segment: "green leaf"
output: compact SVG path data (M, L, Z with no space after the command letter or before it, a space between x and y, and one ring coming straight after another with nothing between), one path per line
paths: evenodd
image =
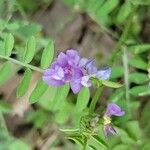
M92 136L92 138L102 146L105 148L109 147L108 146L106 142L100 137L96 135Z
M0 102L0 113L9 113L11 110L10 104L9 106L8 103L1 101Z
M128 131L123 130L125 129L117 128L118 133L122 136L120 136L121 140L121 143L124 144L128 145L136 143L135 142L135 140L131 137L130 136L127 132ZM112 147L114 147L118 144L116 144ZM124 124L126 124L127 120L125 123L124 121ZM123 123L122 123L122 124L123 124Z
M49 111L51 111L52 110L51 105L51 104L53 101L57 92L57 87L48 86L48 88L44 94L39 98L38 104L45 109Z
M117 22L120 23L124 22L127 17L128 17L132 10L132 6L130 2L131 1L125 1L125 2L121 7L116 18Z
M68 136L70 137L66 137L69 139L74 141L74 142L83 146L84 144L84 143L81 136Z
M6 56L5 55L4 42L3 43L0 39L0 55Z
M6 56L8 56L8 58L11 54L12 50L14 46L14 38L12 34L8 34L5 39L4 43L5 55Z
M136 54L139 54L150 50L150 44L141 44L139 45L129 46L129 51L130 51Z
M57 88L57 91L53 100L52 101L51 105L50 106L53 111L55 111L61 108L61 107L64 103L64 100L66 100L66 98L69 92L70 88L69 84L64 84L66 85Z
M130 146L128 145L122 144L118 144L120 145L116 145L112 150L129 150L130 148Z
M33 123L35 128L42 128L45 123L47 122L49 117L47 112L42 110L42 109L34 111L33 111L28 114L27 118L27 122Z
M71 6L75 4L75 0L63 0L63 4L64 3L67 5Z
M146 124L147 126L150 121L149 120L149 115L150 105L150 101L148 101L145 105L141 113L142 118L141 116L142 120L141 119L142 125L146 126Z
M102 80L102 82L101 80L102 84L108 87L114 88L118 88L122 86L123 85L115 82L114 82L106 80Z
M67 128L63 129L62 128L58 130L62 131L60 132L65 132L67 134L72 134L79 133L79 129L65 129Z
M53 59L54 55L54 44L52 40L43 51L41 59L41 66L43 69L47 69L51 63Z
M26 44L24 53L23 60L25 63L30 63L32 60L34 56L36 48L36 42L34 37L33 36L29 38Z
M145 96L150 94L148 89L148 85L143 85L141 86L136 86L132 88L129 90L130 94L132 94L134 96Z
M124 74L124 72L123 67L119 66L115 67L114 68L113 66L112 71L110 78L113 79L120 77Z
M131 73L129 76L129 81L137 84L141 84L147 82L149 79L147 75L143 73Z
M144 70L147 70L148 64L140 58L138 57L137 57L130 59L129 62L130 65L136 68Z
M72 112L72 111L74 107L74 105L66 100L65 102L64 100L64 103L60 108L54 115L54 119L56 123L60 125L64 125L70 118L69 117L74 113L69 113L71 112Z
M31 150L29 146L27 146L29 145L20 140L14 140L9 146L8 150L16 150L21 148L21 150Z
M97 150L98 149L93 146L91 145L87 145L93 150Z
M24 26L24 24L20 26L20 25L19 23L19 28L14 31L16 35L17 34L19 37L20 38L26 39L30 37L31 37L31 36L36 34L40 32L42 30L42 26L39 24L33 23L29 23L31 24L25 24Z
M32 103L34 103L38 101L41 96L45 93L48 88L48 86L42 79L40 80L39 80L36 86L32 92L29 98L29 102Z
M76 108L75 108L77 112L82 112L83 109L85 109L89 101L90 95L90 93L89 88L85 87L83 87L79 93L77 99Z
M85 3L87 12L93 14L97 12L105 1L106 0L99 0L101 1L93 0L86 0L86 2Z
M119 2L119 0L108 0L100 7L99 12L99 14L102 14L104 16L108 14L115 9L116 5L117 6Z
M17 98L18 98L24 95L27 90L29 86L32 74L31 68L30 70L29 68L27 69L26 70L24 74L23 78L17 89Z
M123 96L125 92L124 88L120 88L118 89L117 89L113 92L109 98L110 101L116 103L121 99L122 99Z
M10 62L6 62L2 67L0 70L0 85L4 84L10 77L11 76L13 71L12 68L11 63Z
M126 129L128 133L130 136L131 137L135 140L137 141L138 140L141 138L141 132L138 121L129 121L131 122L127 122L126 127Z
M144 1L137 0L133 0L131 1L135 6L139 5L143 5L147 6L150 5L150 1L148 0L142 0Z
M146 141L148 142L144 144L141 150L149 150L150 148L150 141Z

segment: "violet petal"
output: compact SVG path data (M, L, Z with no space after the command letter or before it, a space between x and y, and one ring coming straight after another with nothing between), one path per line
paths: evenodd
M125 112L121 110L121 109L117 104L111 103L112 104L108 104L107 108L106 115L110 116L110 117L114 115L115 116L122 116L126 113Z
M112 70L111 72L111 68L104 68L106 69L98 70L97 74L96 72L96 77L102 80L108 80L110 77Z
M65 84L66 83L61 80L57 80L52 78L48 76L43 76L43 79L48 85L53 86L61 86Z
M76 80L73 80L70 82L71 88L74 94L76 94L81 90L82 86L80 82L80 79Z
M116 135L117 133L115 129L109 124L105 124L107 125L104 125L104 134L107 139L111 134L113 135Z

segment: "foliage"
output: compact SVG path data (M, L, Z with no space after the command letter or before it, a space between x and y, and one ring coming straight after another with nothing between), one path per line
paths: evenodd
M109 149L116 150L122 150L135 149L148 150L150 147L150 128L149 113L150 105L149 101L150 89L148 85L150 80L148 73L150 66L149 56L150 48L150 44L142 42L140 35L142 28L142 23L150 5L149 0L128 0L124 1L114 0L63 0L63 3L75 10L77 14L84 13L89 16L94 21L96 25L100 26L99 30L111 36L117 43L115 48L110 55L108 61L106 60L112 68L112 72L110 80L102 80L92 77L91 80L94 86L93 91L89 88L85 87L75 97L71 91L69 84L59 87L54 87L48 86L40 77L28 98L29 103L35 105L37 109L30 112L25 120L28 123L32 123L35 129L41 129L48 124L57 124L64 136L73 141L79 145L69 144L77 149L92 150L105 150ZM5 0L0 1L0 57L1 61L0 72L0 86L3 86L12 76L16 75L18 70L23 69L24 73L17 88L16 95L18 99L25 95L29 89L34 71L41 73L50 66L54 58L55 52L54 42L53 38L47 38L42 36L42 26L26 19L28 14L38 9L40 4L43 5L51 4L53 0L38 3L31 1L27 2L24 0L19 1L17 0L8 1L8 8L11 10L5 10ZM11 105L3 100L0 103L0 149L16 150L21 147L24 150L29 150L30 148L22 139L18 139L12 135L8 133L3 115L11 113ZM111 102L119 104L126 112L125 116L118 118L113 118L115 129L119 134L108 139L103 136L103 125L101 117L105 108L102 104ZM105 102L100 101L100 105L96 102L102 99L101 95L105 89L109 89L108 101L106 98ZM11 17L15 12L19 13L23 19L15 19ZM117 30L113 30L111 26L115 26ZM136 114L140 112L140 117ZM67 141L65 147L67 150ZM143 14L139 14L142 10ZM1 15L6 13L6 16Z

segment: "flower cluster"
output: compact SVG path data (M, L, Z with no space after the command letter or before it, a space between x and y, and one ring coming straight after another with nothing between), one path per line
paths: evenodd
M101 70L97 70L96 66L95 65L95 61L91 59L83 58L81 58L79 53L75 50L71 49L65 52L61 52L56 59L52 64L49 69L45 70L44 72L43 79L48 85L53 86L61 86L68 82L70 83L71 87L72 90L75 94L79 92L83 86L88 87L90 87L91 86L90 77L96 77L102 80L106 80L109 79L111 72L111 68L105 68Z
M104 121L104 131L105 137L107 137L111 134L116 135L117 134L114 128L112 127L111 122L111 117L114 116L122 116L126 113L125 112L121 110L121 109L117 104L111 103L112 104L108 104L106 112L103 117Z

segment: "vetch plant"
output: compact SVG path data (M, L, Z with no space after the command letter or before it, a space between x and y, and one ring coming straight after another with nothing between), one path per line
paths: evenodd
M20 1L14 0L6 2L8 0L1 0L0 5L2 17L0 20L0 86L7 85L6 81L11 84L10 89L15 85L8 80L18 76L18 71L22 73L19 77L23 77L18 84L13 87L13 92L3 96L3 87L0 96L0 140L0 148L11 150L21 149L30 150L29 146L17 138L15 134L10 131L8 124L5 120L5 114L12 116L13 109L7 98L16 94L16 99L29 101L28 107L32 107L27 114L27 118L23 119L23 125L27 123L32 125L27 133L36 132L44 148L39 147L39 140L32 142L37 144L33 148L45 149L46 144L47 149L84 150L128 150L132 149L149 150L150 148L149 140L150 126L149 116L150 104L149 100L150 90L150 68L149 51L150 49L149 38L143 38L147 31L146 27L149 10L146 6L150 6L149 0L143 0L141 3L140 0L128 0L120 2L119 0L63 0L64 3L72 7L71 12L68 17L64 17L61 24L51 29L58 33L75 19L78 14L83 23L80 39L73 41L73 45L78 43L81 47L86 43L87 47L92 48L89 50L97 49L98 54L101 54L101 45L99 48L99 41L102 33L107 36L104 43L110 44L108 38L116 45L113 51L108 45L110 54L106 52L107 61L103 56L104 63L107 67L99 69L95 64L99 57L96 52L93 58L86 58L81 56L78 50L72 49L68 49L59 53L54 59L55 54L54 39L49 39L42 37L45 35L40 24L36 23L30 22L28 16L32 17L32 14L26 14L26 9L32 5L32 0L24 0ZM43 9L38 18L48 10L56 6L59 1L55 1L55 5L51 5L50 3L54 4L52 0L47 0L42 7L38 5L37 9ZM19 107L15 104L22 101L15 101L14 106L21 111L25 104L24 103ZM35 86L30 87L32 83L32 78L36 79ZM34 78L35 71L40 76L38 79ZM83 42L87 39L92 39L94 37L95 41ZM55 131L58 127L64 134ZM55 142L48 145L52 138ZM68 140L64 140L64 136L67 136ZM77 145L69 141L73 140ZM65 14L61 13L61 8L59 15ZM35 6L37 2L33 2ZM73 7L76 11L72 11ZM32 13L36 16L36 12ZM5 140L5 144L1 143ZM99 66L104 64L97 64ZM57 44L57 34L56 39Z
M92 86L92 80L94 80L101 89L102 89L103 83L105 86L105 80L109 80L111 73L111 68L108 67L101 70L97 70L94 60L85 58L81 58L79 52L73 49L70 49L65 52L61 52L48 69L45 70L43 74L43 79L48 85L57 87L65 85L66 83L70 83L71 88L74 94L78 93L84 87L88 87ZM98 97L95 99L94 97L91 103L90 107L87 113L81 117L80 123L78 131L81 131L78 133L83 139L83 140L87 141L89 137L93 135L94 134L98 134L95 132L95 128L99 125L98 121L100 119L101 121L101 118L96 117L98 120L97 121L93 121L94 117L93 116L94 111ZM103 118L104 120L103 125L104 123L104 129L105 137L109 137L107 136L111 134L116 134L116 133L115 129L111 126L111 118L114 114L116 116L120 116L124 115L124 111L121 111L120 107L118 105L114 104L109 104L105 114ZM113 82L108 81L108 86L112 84L113 86ZM120 85L116 83L114 83L114 87ZM83 143L85 148L86 146L86 142L84 142ZM95 124L94 126L91 124ZM101 90L97 90L100 91L101 93Z

